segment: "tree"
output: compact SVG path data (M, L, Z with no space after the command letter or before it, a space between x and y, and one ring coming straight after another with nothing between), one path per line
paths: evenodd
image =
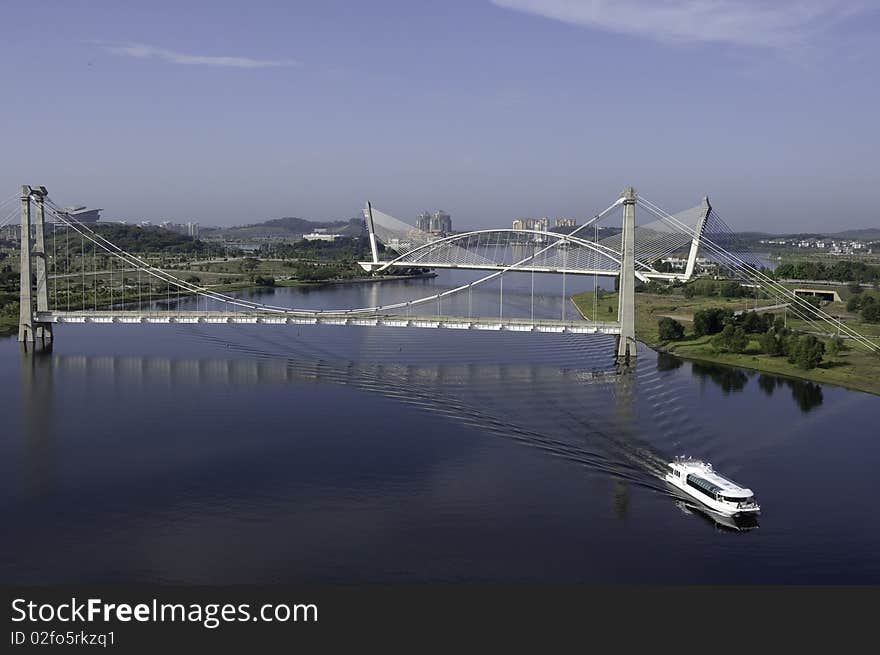
M673 268L671 263L667 261L663 261L662 259L658 259L653 262L653 266L656 271L664 273L669 273L673 272Z
M725 352L740 353L744 352L748 345L748 338L742 327L736 327L732 324L727 324L720 333L713 338L711 343L713 348L721 352Z
M863 320L867 322L876 323L880 322L880 303L873 302L869 303L863 304L862 315Z
M821 363L825 352L825 347L823 342L813 335L803 335L799 337L796 337L788 357L790 363L794 364L798 367L805 370L813 369Z
M727 281L722 284L720 288L720 296L727 298L741 297L746 295L746 290L740 283L733 281Z
M695 336L701 336L715 334L721 331L725 325L732 320L732 311L721 308L707 308L694 313L693 323Z
M834 336L828 343L827 348L827 352L831 355L836 355L846 349L846 345L843 339L839 336Z
M730 352L741 353L745 351L748 346L749 340L745 331L740 327L735 327L733 333L733 335L729 343Z
M739 325L748 333L758 333L766 331L767 328L761 315L754 311L750 311L743 314L739 317Z
M849 290L853 295L857 295L862 293L862 288L860 283L855 281L851 282L847 285Z
M783 346L781 338L776 334L775 330L770 330L760 335L759 340L759 345L762 352L771 356L777 356L783 354Z
M674 341L682 339L685 331L683 325L677 321L669 317L663 316L658 321L659 338L664 341Z

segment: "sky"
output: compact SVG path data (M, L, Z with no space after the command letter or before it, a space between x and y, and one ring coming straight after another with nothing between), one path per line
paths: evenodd
M716 211L735 229L781 232L880 227L880 82L880 3L851 0L544 0L200 1L0 0L0 81L0 202L24 184L47 186L56 203L102 207L107 220L197 221L204 225L237 225L285 216L327 220L357 216L365 201L412 224L419 210L449 210L456 229L509 225L514 216L590 216L609 205L627 185L671 212L692 206L708 193Z

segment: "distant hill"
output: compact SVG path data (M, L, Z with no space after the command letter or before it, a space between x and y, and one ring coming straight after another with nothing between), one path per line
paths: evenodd
M855 239L867 241L873 241L880 240L880 228L866 228L862 229L858 229L850 230L834 233L827 235L833 238L848 239Z
M211 238L238 239L297 239L317 229L325 229L332 233L336 233L351 236L359 236L363 231L363 220L359 218L335 221L313 221L297 217L284 217L253 224L223 228L210 228L202 230L202 236Z
M737 232L735 235L738 240L746 244L755 244L764 239L828 239L873 241L880 240L880 229L874 228L850 230L833 233L785 233L777 234L758 232Z
M210 251L210 246L189 236L183 235L155 226L144 226L98 222L93 229L99 234L123 250L137 252L197 253ZM89 253L93 246L84 246Z

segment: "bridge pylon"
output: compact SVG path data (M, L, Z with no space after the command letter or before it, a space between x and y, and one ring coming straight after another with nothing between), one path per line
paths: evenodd
M637 355L634 324L635 254L634 241L636 192L633 187L628 187L622 192L623 204L623 217L621 251L621 262L619 278L619 292L618 321L620 325L620 332L617 345L617 365L624 368L633 363Z
M48 269L45 242L45 225L44 202L47 192L45 187L31 187L23 184L21 188L20 297L20 317L18 341L24 344L51 343L53 336L51 323L44 323L36 321L35 312L48 312ZM36 206L36 220L31 224L31 202L32 198Z
M699 216L689 251L684 275L686 281L691 279L695 269L696 261L708 216L711 211L711 205L709 201L708 194L702 198L699 210Z

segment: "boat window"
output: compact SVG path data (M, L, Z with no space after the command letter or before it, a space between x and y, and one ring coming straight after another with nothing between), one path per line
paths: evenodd
M686 479L688 484L689 485L714 498L718 495L721 490L721 488L714 484L695 475L689 474Z

